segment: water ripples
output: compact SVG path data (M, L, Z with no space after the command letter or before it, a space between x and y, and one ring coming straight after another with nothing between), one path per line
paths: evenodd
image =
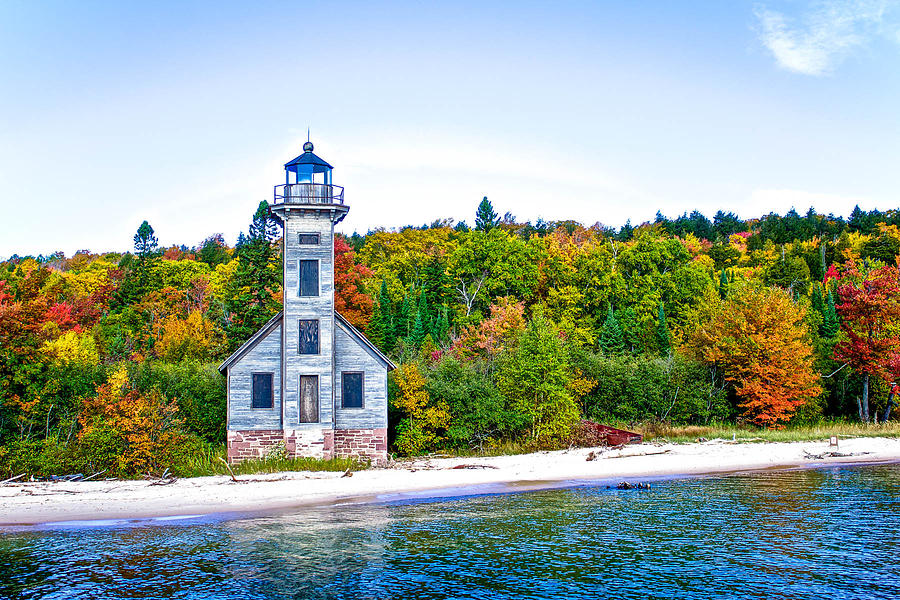
M900 598L900 466L865 467L773 472L660 482L650 491L622 491L590 486L563 489L418 502L312 508L293 513L226 521L214 519L107 527L76 527L0 534L0 598L114 599L119 598L259 599L290 598L709 598L725 596L747 598Z

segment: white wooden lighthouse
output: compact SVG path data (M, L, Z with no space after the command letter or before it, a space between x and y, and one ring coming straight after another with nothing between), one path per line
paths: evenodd
M344 203L343 188L332 184L332 166L313 153L313 143L306 142L302 154L285 164L285 184L276 185L271 209L283 225L284 309L219 366L227 378L228 410L228 458L232 461L263 457L283 443L289 456L358 456L382 461L387 455L387 372L395 365L334 309L334 225L345 217L350 208Z

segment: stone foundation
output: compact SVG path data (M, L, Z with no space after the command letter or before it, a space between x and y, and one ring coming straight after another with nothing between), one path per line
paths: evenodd
M245 460L263 458L280 443L284 441L284 433L280 430L251 430L247 431L227 431L227 456L229 462L239 462Z
M327 430L315 429L227 431L227 451L228 461L232 463L250 459L260 459L265 457L273 450L283 443L286 455L290 457L299 457L304 456L327 459L336 456L368 459L375 463L387 460L387 428L374 429Z
M382 427L377 429L338 429L334 431L334 456L366 458L376 463L387 459L387 429Z

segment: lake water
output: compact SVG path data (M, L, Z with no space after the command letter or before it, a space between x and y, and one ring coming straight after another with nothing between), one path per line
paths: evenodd
M203 518L98 526L74 525L0 533L0 598L205 598L250 599L289 598L803 598L900 598L900 465L771 472L656 482L650 491L623 491L596 486L505 494L304 509L295 513L231 519Z

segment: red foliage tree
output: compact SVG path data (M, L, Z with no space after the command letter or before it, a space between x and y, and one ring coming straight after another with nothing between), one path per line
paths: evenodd
M896 266L887 266L865 273L861 272L856 264L851 261L841 277L837 292L840 303L836 308L841 318L841 328L846 337L835 346L834 355L836 359L846 362L857 372L863 375L863 393L858 402L860 420L868 421L870 417L869 406L869 383L872 376L887 380L891 379L889 364L900 349L900 336L897 331L897 323L900 318L900 273Z
M341 236L335 236L334 243L334 248L335 310L347 319L351 324L360 329L366 328L372 315L374 300L363 291L362 279L374 276L371 270L355 261L355 253Z

